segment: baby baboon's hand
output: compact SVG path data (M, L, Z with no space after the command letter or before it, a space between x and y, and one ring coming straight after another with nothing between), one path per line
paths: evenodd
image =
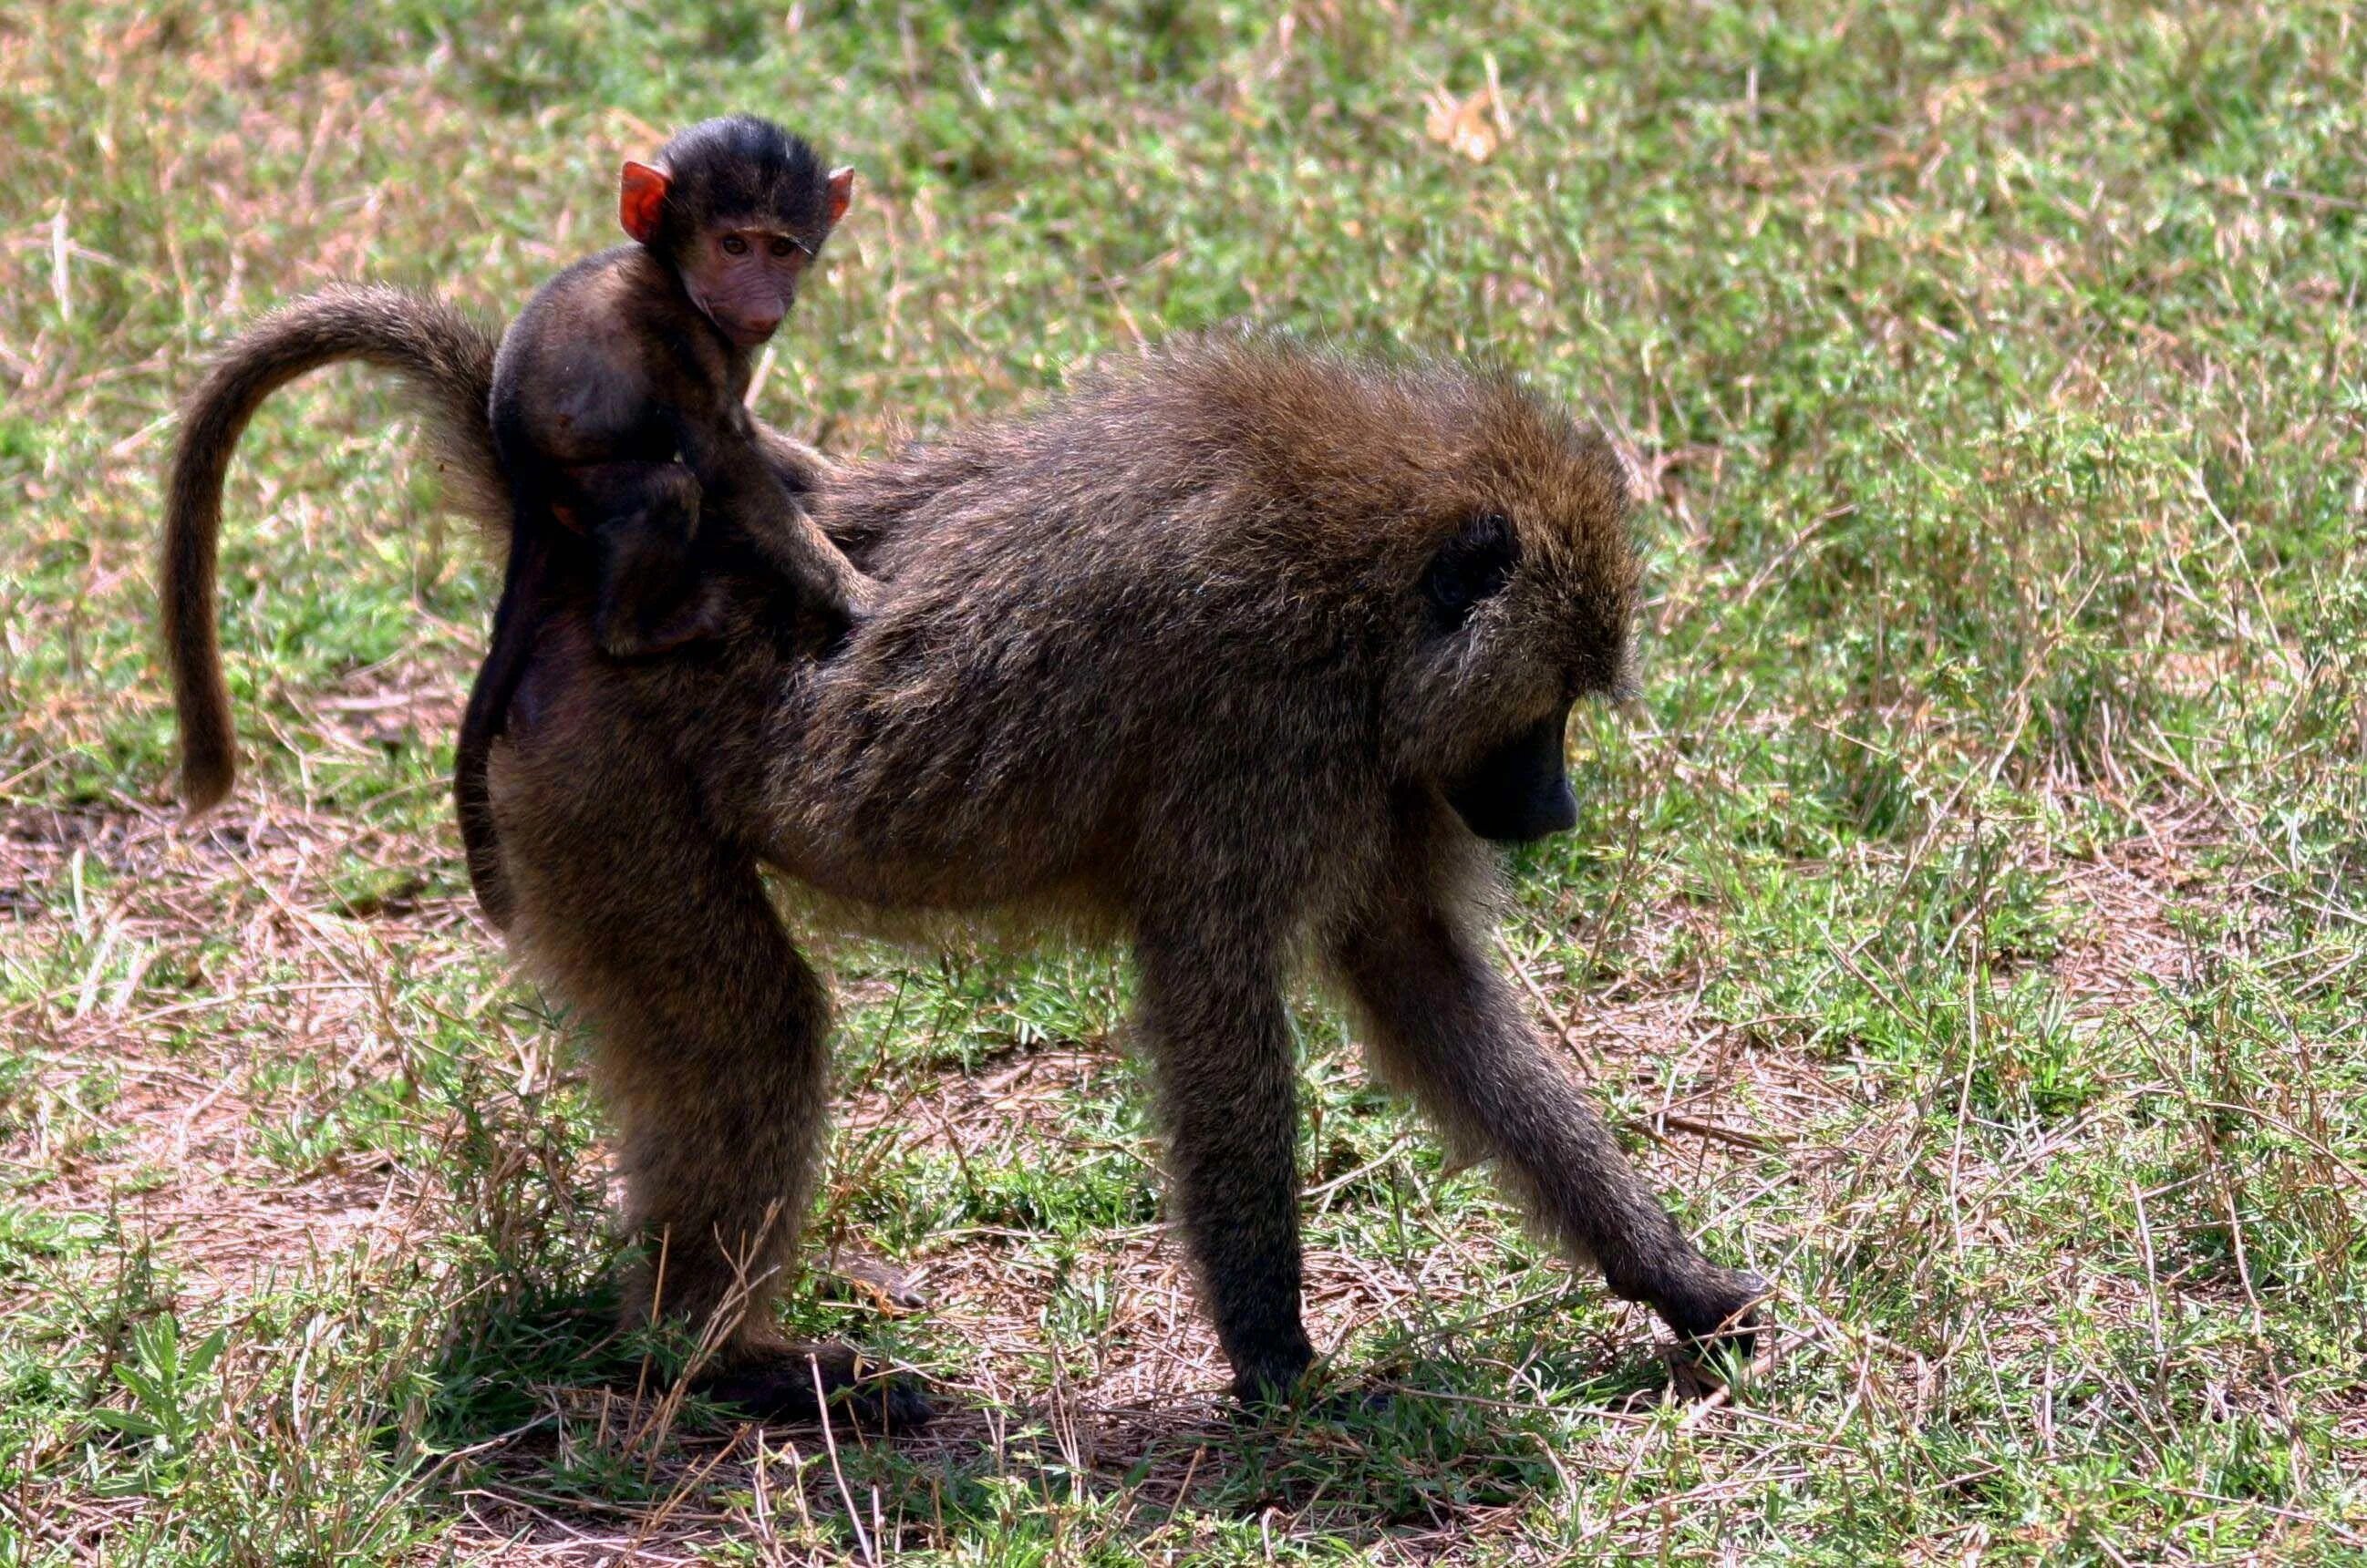
M885 593L878 581L850 569L840 579L835 602L811 605L813 615L827 633L821 641L820 655L826 659L840 653L868 621L874 618Z
M844 581L844 609L850 629L876 615L885 598L885 589L878 579L850 569Z

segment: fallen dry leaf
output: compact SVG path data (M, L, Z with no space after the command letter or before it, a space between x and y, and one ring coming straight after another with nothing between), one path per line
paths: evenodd
M1425 133L1433 140L1476 163L1483 163L1512 137L1512 127L1502 98L1496 64L1491 55L1486 57L1487 85L1466 98L1460 98L1442 88L1433 90L1427 96L1428 112Z

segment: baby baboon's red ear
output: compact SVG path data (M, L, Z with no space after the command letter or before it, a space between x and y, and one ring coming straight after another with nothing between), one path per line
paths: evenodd
M832 226L835 227L851 204L855 172L851 165L841 167L831 172L827 180L828 202L828 218Z
M623 164L620 185L619 215L622 227L634 241L645 243L652 242L660 230L662 211L671 182L667 174L660 169L629 160Z

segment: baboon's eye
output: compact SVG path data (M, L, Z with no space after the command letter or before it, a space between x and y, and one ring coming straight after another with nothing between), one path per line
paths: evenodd
M1508 518L1501 513L1489 513L1478 516L1438 551L1424 574L1421 588L1438 630L1451 632L1464 625L1474 606L1503 589L1518 557L1518 539Z

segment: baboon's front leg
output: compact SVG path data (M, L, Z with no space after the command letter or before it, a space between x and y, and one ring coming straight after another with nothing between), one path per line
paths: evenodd
M1296 1071L1291 1036L1275 971L1263 957L1246 959L1237 948L1207 942L1151 941L1143 943L1139 1028L1151 1058L1169 1140L1172 1201L1240 1399L1256 1404L1288 1394L1314 1357L1299 1316L1302 1265L1297 1213Z
M630 1226L645 1239L652 1269L627 1286L629 1314L657 1310L721 1341L702 1382L717 1396L785 1420L817 1415L814 1356L830 1393L858 1379L859 1362L844 1347L793 1348L780 1337L772 1314L811 1192L826 1116L828 1001L821 981L789 942L749 856L717 835L660 743L634 732L629 716L594 723L563 700L547 703L592 742L563 747L561 723L543 735L522 724L515 757L496 774L495 807L518 907L512 937L540 978L591 1023L600 1078L617 1122ZM928 1414L915 1391L874 1383L850 1402L855 1418L911 1425Z
M1751 1307L1768 1290L1755 1276L1713 1264L1693 1247L1629 1165L1607 1127L1537 1037L1506 979L1483 957L1477 940L1444 908L1401 894L1386 895L1336 945L1334 961L1365 1016L1372 1057L1385 1077L1410 1092L1466 1153L1492 1157L1534 1213L1576 1258L1597 1264L1614 1294L1648 1303L1680 1334L1692 1339L1750 1326Z

